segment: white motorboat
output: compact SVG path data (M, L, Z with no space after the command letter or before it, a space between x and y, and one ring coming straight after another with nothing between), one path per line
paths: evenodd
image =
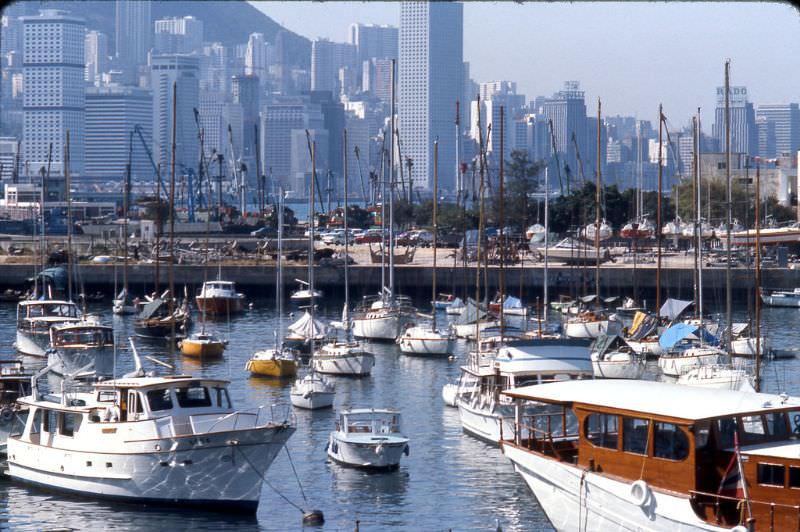
M16 403L17 399L30 394L32 373L28 372L19 360L0 360L0 455L6 455L6 443L9 436L14 433L20 433L24 427L28 411Z
M767 293L763 291L761 293L761 298L763 303L768 306L785 307L800 307L800 288L796 288L790 291L778 290Z
M443 331L440 329L433 330L431 326L414 326L405 330L401 336L396 340L402 353L416 355L446 355L451 353L455 339L455 335L450 329Z
M29 412L25 430L8 438L8 474L15 480L73 494L131 502L194 506L232 511L255 512L259 502L263 476L295 429L288 421L288 408L279 420L271 419L280 409L262 407L253 411L237 411L231 404L226 381L182 375L159 377L146 376L137 362L138 371L120 379L96 382L90 391L67 391L44 395L38 391L35 380L32 395L18 400Z
M791 430L800 400L790 396L698 388L648 381L598 381L564 382L519 388L503 392L518 405L513 431L502 443L502 451L529 487L555 530L574 531L643 530L656 531L689 530L707 531L788 530L797 526L797 493L788 480L788 472L800 465L800 444ZM547 405L547 412L532 416L522 415L525 402ZM774 476L766 483L768 470Z
M333 341L324 344L315 352L311 360L311 365L314 371L324 374L358 376L369 375L375 364L375 357L372 353L366 352L358 342L343 342Z
M394 341L407 326L413 324L416 312L408 298L399 296L392 297L388 296L380 297L376 298L365 298L360 307L356 308L352 316L353 334L356 338L362 338L371 340Z
M511 435L509 422L514 418L513 404L499 395L502 390L558 380L589 379L593 376L589 352L589 342L582 340L556 339L538 339L512 342L500 348L496 357L483 360L479 357L472 357L469 364L463 366L454 401L458 408L463 430L469 434L485 441L496 444L501 440L501 434Z
M195 299L198 309L205 314L219 316L227 316L238 313L244 310L245 295L237 291L235 282L225 280L217 280L204 282Z
M115 344L113 328L99 323L90 319L84 319L78 322L56 325L50 328L50 341L51 349L47 350L48 364L52 366L52 372L60 375L71 374L89 365L95 376L113 376Z
M593 371L596 378L620 379L640 379L645 371L645 358L637 354L626 342L621 336L602 336L594 343L590 354L591 358Z
M543 250L537 247L531 247L531 252L539 254L542 259L546 253L549 259L568 264L594 264L599 259L602 263L611 260L611 255L608 248L603 248L598 250L593 246L583 244L570 238L565 238L552 247L548 247Z
M17 309L16 342L15 346L17 350L24 355L39 357L45 357L50 343L50 328L55 325L61 325L81 322L81 316L76 304L70 301L56 300L26 300L18 302Z
M333 460L344 465L370 469L394 469L398 467L403 454L409 455L409 439L402 435L400 425L400 411L388 409L354 409L340 412L335 431L331 432L327 448L327 454Z
M312 302L314 300L322 298L323 292L319 290L309 288L309 283L298 279L294 279L300 284L300 287L290 295L290 300L295 303L303 303L307 304Z
M319 409L332 407L335 395L335 385L316 373L313 372L298 380L293 384L290 393L290 398L292 405L299 408L308 409Z
M614 314L608 315L589 311L585 311L574 317L568 318L564 325L564 332L567 337L572 338L597 338L602 335L618 335L622 332L623 324L621 320Z
M739 391L755 391L754 384L754 378L746 369L734 367L729 364L707 364L688 368L685 372L678 377L677 384L692 386Z

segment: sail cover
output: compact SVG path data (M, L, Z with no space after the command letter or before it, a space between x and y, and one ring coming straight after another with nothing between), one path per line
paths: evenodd
M503 305L503 309L519 309L523 307L521 300L512 296L508 295L505 299Z
M659 344L663 349L668 350L672 348L684 339L690 339L698 340L702 336L704 342L711 345L717 345L718 339L705 330L700 330L698 326L684 323L678 323L673 325L664 332L659 339Z
M669 298L663 304L659 312L659 317L665 317L669 320L674 320L688 307L693 304L693 301L680 300Z
M473 323L480 319L484 318L487 314L484 310L479 310L474 300L470 298L467 302L464 309L454 322L455 325L464 325Z
M305 338L317 338L325 335L326 329L323 323L313 318L310 313L306 310L302 317L288 327L289 330Z

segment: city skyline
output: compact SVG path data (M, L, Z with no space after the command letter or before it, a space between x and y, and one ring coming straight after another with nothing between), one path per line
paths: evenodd
M751 102L766 104L797 101L800 72L792 58L800 57L800 14L789 5L745 2L733 4L701 3L646 4L584 3L499 3L469 2L464 4L464 60L470 62L470 76L477 82L508 80L518 82L518 91L532 101L536 96L550 96L560 90L564 80L580 80L586 95L587 108L597 108L597 97L601 96L604 116L629 115L655 122L659 102L664 104L664 113L673 127L688 125L698 106L702 108L704 132L711 134L717 86L722 85L725 59L731 59L731 84L748 86ZM400 3L336 2L332 3L272 2L250 2L280 24L311 39L322 37L346 43L349 25L354 22L399 25ZM540 56L536 51L558 50L558 57ZM562 36L573 25L577 32L566 39ZM494 29L502 39L494 38L482 28ZM763 39L764 27L770 27L770 40ZM664 31L654 31L653 24L659 24ZM563 37L555 42L557 33Z

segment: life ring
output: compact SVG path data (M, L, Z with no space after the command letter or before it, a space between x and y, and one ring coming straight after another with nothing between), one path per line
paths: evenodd
M5 423L6 423L12 420L14 416L14 410L9 407L4 407L0 412L0 420L1 420Z
M630 500L638 506L643 507L648 503L651 495L651 489L645 481L641 480L637 480L631 484L630 491Z

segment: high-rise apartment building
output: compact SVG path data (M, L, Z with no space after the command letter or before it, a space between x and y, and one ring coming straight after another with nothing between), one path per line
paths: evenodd
M456 101L463 101L463 7L462 3L438 2L406 2L401 4L398 82L398 112L403 164L408 157L412 164L410 175L414 187L430 190L432 185L434 140L438 139L439 169L439 187L444 190L454 190L457 178L455 116Z
M200 58L200 88L201 92L210 92L222 94L228 94L230 90L230 70L228 49L221 42L213 42L203 47L203 52Z
M154 53L161 54L188 54L202 50L203 36L203 21L190 16L170 18L155 20Z
M259 77L252 75L234 76L231 82L233 102L241 106L243 114L243 137L242 146L237 147L242 155L254 168L249 175L255 175L256 138L255 127L259 126L260 92Z
M212 155L221 153L224 161L230 158L230 137L232 136L235 153L237 159L241 158L241 152L243 128L243 116L242 107L239 103L226 102L224 96L218 93L200 93L199 120L204 133L203 140L204 153L211 175L218 175L218 168L212 165ZM228 129L229 125L231 129L229 134Z
M151 87L153 94L153 151L156 162L161 164L161 172L163 176L170 170L173 123L173 83L177 83L176 132L176 151L175 155L176 173L181 173L184 168L196 168L199 160L198 130L195 122L194 111L199 105L199 59L195 56L175 54L171 55L152 56L151 69Z
M590 147L587 142L587 111L584 98L584 93L581 89L578 81L566 81L563 89L542 103L542 107L544 118L552 121L554 142L563 174L564 165L568 165L573 176L578 176L579 168L577 157L579 151L581 156L585 175L590 176L594 175L587 165ZM551 152L553 142L551 141ZM578 148L576 152L576 143Z
M765 155L771 157L780 156L786 154L793 154L800 150L800 106L796 103L786 103L782 104L759 104L756 114L757 118L762 118L774 124L775 146L775 155Z
M261 87L266 87L268 83L269 79L270 68L274 62L275 51L273 45L266 41L263 34L259 33L253 33L249 36L245 51L244 64L244 73L248 76L257 76Z
M307 99L300 97L280 97L262 106L261 121L261 133L260 139L262 163L265 173L272 175L277 182L282 184L291 189L290 176L292 169L292 130L323 129L323 120L321 112L311 113ZM297 191L302 195L307 191Z
M758 135L755 120L755 113L753 104L748 101L746 86L731 86L729 92L729 97L731 141L730 147L732 153L742 153L752 156L757 155L758 145ZM715 121L712 129L721 151L725 151L726 141L725 116L725 91L723 87L717 87L717 104L715 112Z
M125 174L129 158L130 136L136 126L140 128L142 135L149 147L152 137L152 93L148 90L130 86L111 85L99 87L90 87L86 92L86 143L85 172L87 176L120 180ZM155 175L138 135L133 135L132 173L133 179L150 179Z
M116 0L115 21L115 47L116 57L123 66L132 66L143 65L147 63L147 56L152 46L152 31L151 0Z
M777 155L776 140L776 122L768 120L765 116L756 116L756 124L758 139L758 156L765 158L775 158Z
M325 39L312 40L311 63L311 91L329 91L334 94L338 95L341 89L339 82L339 70L343 67L356 68L356 47L350 44L333 42Z
M84 79L91 84L99 84L102 73L108 70L110 53L108 36L104 33L92 30L86 33L85 40L85 52L84 50L85 62Z
M85 23L83 19L70 16L65 12L56 10L42 10L38 16L23 17L24 29L24 58L23 139L24 159L38 172L39 167L47 164L49 145L53 147L51 171L61 170L68 131L70 138L70 170L76 175L84 172L84 96L85 92L84 71L84 49Z

